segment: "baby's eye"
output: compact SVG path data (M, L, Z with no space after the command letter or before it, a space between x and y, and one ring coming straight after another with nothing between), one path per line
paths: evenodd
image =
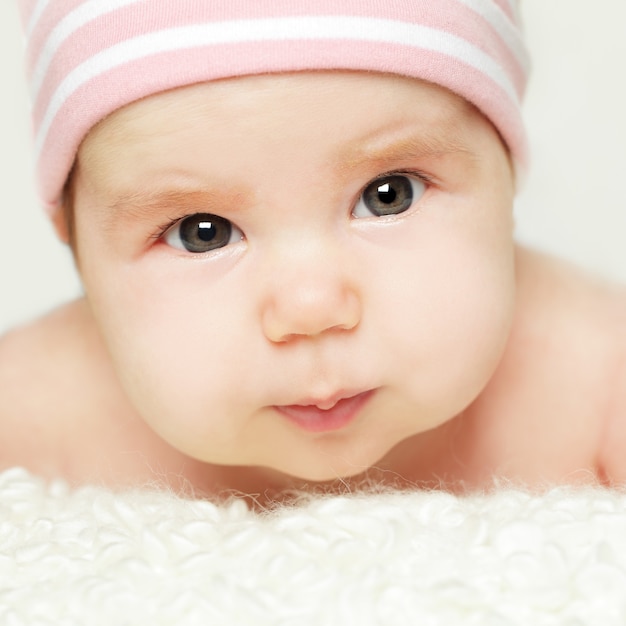
M241 240L243 236L242 232L228 220L212 214L198 213L187 217L179 221L167 230L163 237L167 244L175 248L193 253L203 253L218 249Z
M366 187L353 211L353 217L369 217L374 216L378 217L399 214L409 209L415 201L419 200L426 190L426 184L418 178L400 174L395 174L377 178Z

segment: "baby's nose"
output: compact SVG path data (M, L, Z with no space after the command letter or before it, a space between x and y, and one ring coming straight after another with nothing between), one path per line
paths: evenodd
M288 271L271 283L269 296L266 300L262 314L262 324L265 335L271 342L285 342L297 337L313 337L332 330L351 330L359 324L362 312L361 300L356 288L347 277L342 275L340 269L325 267L302 272Z

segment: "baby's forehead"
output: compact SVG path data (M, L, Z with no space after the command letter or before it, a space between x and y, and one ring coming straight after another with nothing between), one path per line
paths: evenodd
M392 136L400 142L409 133L408 141L414 141L418 134L434 150L467 148L477 120L485 118L475 107L462 98L439 86L418 79L378 73L328 71L287 73L242 77L187 86L152 95L117 110L90 130L79 151L81 161L97 159L100 152L109 150L118 153L137 143L147 148L151 145L157 146L165 134L177 133L184 139L184 132L198 128L212 127L225 141L243 139L247 133L256 131L262 123L272 135L321 134L326 126L333 126L332 138L338 149L345 153L345 160L357 159L360 152L375 151Z

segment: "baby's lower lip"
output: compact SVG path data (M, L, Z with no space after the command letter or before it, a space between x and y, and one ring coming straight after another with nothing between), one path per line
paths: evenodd
M299 405L277 406L273 407L293 423L305 431L316 433L329 432L339 430L349 425L358 415L360 411L373 395L375 391L370 390L340 400L330 409L322 409L314 404L308 405Z

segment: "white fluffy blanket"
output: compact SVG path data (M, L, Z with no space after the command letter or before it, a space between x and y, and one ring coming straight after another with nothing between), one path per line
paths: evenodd
M206 501L181 499L166 493L146 490L117 494L101 488L68 489L63 483L47 484L18 468L0 474L0 623L4 626L31 625L294 625L504 625L614 625L626 623L626 494L599 489L555 489L538 496L504 488L492 494L461 498L438 492L367 494L315 498L265 514L252 513L241 500L218 506Z

